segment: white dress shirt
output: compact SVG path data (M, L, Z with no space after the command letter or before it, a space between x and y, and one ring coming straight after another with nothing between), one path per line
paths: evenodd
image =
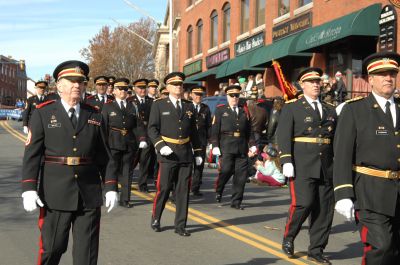
M80 109L80 104L78 103L77 105L73 106L73 107L68 104L62 99L61 98L61 102L68 115L68 117L71 117L70 108L74 108L75 110L75 115L78 121L79 117Z
M315 111L315 107L313 103L313 102L317 102L318 110L320 114L320 117L322 117L322 105L318 98L315 100L314 100L309 97L305 95L304 96L304 97L307 101L312 107Z
M390 108L391 114L393 118L393 124L395 128L396 126L396 119L397 117L393 94L389 99L387 99L378 95L372 91L372 93L376 100L378 104L385 114L386 108L386 102L389 101L390 103Z
M176 109L177 100L181 101L180 102L179 105L182 110L182 99L176 99L176 98L171 96L170 94L169 97L169 98L173 104Z

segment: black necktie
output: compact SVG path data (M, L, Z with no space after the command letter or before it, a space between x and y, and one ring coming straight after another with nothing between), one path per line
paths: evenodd
M71 113L70 120L73 127L75 130L77 123L77 119L75 113L75 108L70 108L69 111Z
M237 107L235 107L237 106L233 107L233 110L237 118L238 116Z
M104 103L104 96L100 96L101 100L100 100L103 105Z
M196 114L200 113L199 112L199 105L196 105L195 108Z
M125 105L123 101L120 102L120 107L122 111L125 111Z
M388 119L390 120L391 124L393 124L393 119L390 109L390 105L391 105L390 101L387 101L385 105L385 113Z
M178 100L176 102L176 109L179 117L180 115L181 117L181 108L179 103L181 102Z
M317 102L315 101L313 102L312 102L314 106L314 110L319 119L320 121L321 119L321 115L319 111Z

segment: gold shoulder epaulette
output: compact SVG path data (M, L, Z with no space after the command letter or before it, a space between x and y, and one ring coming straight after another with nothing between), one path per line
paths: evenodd
M286 101L285 100L285 104L286 104L292 103L298 100L297 98L293 99L290 100Z
M327 102L324 101L324 103L333 107L336 107L333 103Z
M364 99L364 97L360 96L344 101L347 103L350 103L358 101L362 99Z

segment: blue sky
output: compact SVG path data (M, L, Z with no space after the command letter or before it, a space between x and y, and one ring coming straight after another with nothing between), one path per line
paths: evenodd
M10 55L17 60L24 59L26 63L27 76L35 80L41 79L47 73L52 75L54 68L61 62L74 59L82 60L79 51L88 46L89 42L100 30L105 24L114 27L119 26L111 18L125 25L138 20L145 16L121 0L0 0L0 54L6 56ZM158 21L163 21L166 12L167 0L128 0L142 9Z

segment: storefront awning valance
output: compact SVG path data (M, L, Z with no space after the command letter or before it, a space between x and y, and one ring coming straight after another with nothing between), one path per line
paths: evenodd
M213 75L215 76L217 74L218 68L219 67L215 67L208 70L191 76L185 79L187 80L184 80L189 82L196 81L202 81L206 80L206 78Z
M301 33L296 40L295 46L293 52L300 52L310 50L316 47L351 36L379 36L379 25L378 23L381 10L381 4L374 4L365 8L330 22L306 30Z

